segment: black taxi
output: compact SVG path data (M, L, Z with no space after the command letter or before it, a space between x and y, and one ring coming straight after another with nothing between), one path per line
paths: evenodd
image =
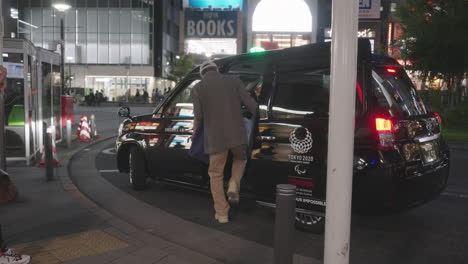
M318 43L294 48L238 55L217 60L220 72L239 76L250 93L259 104L259 115L247 121L253 123L247 168L242 183L242 196L249 197L266 206L275 207L275 185L282 183L297 185L296 222L299 227L311 231L323 230L325 210L329 107L330 69L330 43ZM441 134L441 117L436 113L428 111L404 69L394 59L370 53L368 42L360 41L359 48L356 90L354 164L353 175L353 208L363 212L379 211L413 207L433 199L445 188L449 172L449 150ZM189 156L193 123L192 88L201 80L197 69L193 69L155 109L153 113L139 116L130 116L130 108L124 107L119 110L119 115L126 118L120 125L116 144L118 170L129 173L129 180L135 189L143 189L148 178L209 191L209 178L206 165ZM226 177L229 177L230 167L229 161L226 167Z

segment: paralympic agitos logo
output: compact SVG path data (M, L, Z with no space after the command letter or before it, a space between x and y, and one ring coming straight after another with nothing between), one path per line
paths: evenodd
M300 154L304 154L308 152L312 149L313 142L312 135L308 129L303 127L298 127L300 128L295 128L291 133L289 139L292 148L295 152Z

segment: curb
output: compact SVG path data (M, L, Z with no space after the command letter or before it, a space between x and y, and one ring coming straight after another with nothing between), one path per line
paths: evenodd
M80 153L86 149L102 142L113 138L117 136L106 136L108 137L101 138L95 141L93 141L85 145L78 148L67 153L62 157L61 156L62 160L63 166L60 167L55 170L57 170L61 171L62 170L66 170L65 173L60 173L61 176L59 177L63 187L67 190L65 187L69 188L71 186L69 185L74 185L70 177L70 164L74 157L79 153ZM75 187L77 190L76 186Z

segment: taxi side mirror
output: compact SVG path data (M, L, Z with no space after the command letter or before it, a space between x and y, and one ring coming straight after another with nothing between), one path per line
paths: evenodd
M126 117L130 117L130 108L128 107L120 107L119 112L118 110L118 115L121 117L128 118Z

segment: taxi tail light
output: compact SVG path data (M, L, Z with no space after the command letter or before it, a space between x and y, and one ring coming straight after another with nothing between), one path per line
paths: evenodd
M385 68L385 72L388 74L394 75L398 73L398 69L396 67L392 67L388 66L386 67Z
M359 81L357 79L356 83L356 87L357 95L359 99L359 101L362 105L363 101L363 92L362 87Z
M391 119L381 117L377 117L374 121L375 123L375 127L377 135L378 144L378 148L384 150L393 149L395 145L395 136L393 123Z
M128 123L125 127L127 129L131 131L132 130L134 130L137 124L136 122L132 122Z

